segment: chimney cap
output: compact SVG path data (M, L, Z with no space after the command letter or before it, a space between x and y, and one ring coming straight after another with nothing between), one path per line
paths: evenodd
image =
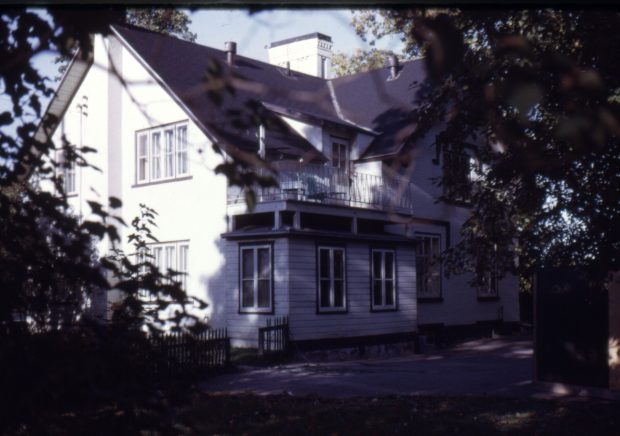
M315 33L311 33L295 37L285 39L273 42L268 45L268 48L272 48L283 45L296 42L314 38L332 43L333 42L331 37L327 35L317 32L313 32Z
M230 52L234 54L236 54L237 47L237 43L234 41L226 41L225 44L225 50L226 52Z
M388 79L389 80L394 80L398 77L399 71L400 70L398 57L394 54L391 54L389 58L389 65L390 73Z

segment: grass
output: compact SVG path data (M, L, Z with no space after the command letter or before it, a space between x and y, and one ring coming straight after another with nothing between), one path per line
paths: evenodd
M7 434L215 434L262 434L267 435L303 433L308 434L444 434L448 433L471 434L620 434L620 419L619 404L600 400L539 400L486 397L431 397L411 396L370 398L330 399L308 396L304 397L239 395L211 395L195 391L191 393L179 391L133 401L111 402L102 406L35 414L30 422L13 426Z

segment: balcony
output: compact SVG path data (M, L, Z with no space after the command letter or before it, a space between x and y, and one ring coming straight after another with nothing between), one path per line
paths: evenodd
M304 164L283 161L271 163L278 172L277 178L280 186L265 188L258 187L254 189L257 203L286 200L293 200L331 205L339 205L404 213L411 213L413 209L413 184L401 179L389 179L379 176L355 172L349 175L344 171L327 166L315 164ZM235 185L228 188L227 199L229 205L245 203L244 191Z

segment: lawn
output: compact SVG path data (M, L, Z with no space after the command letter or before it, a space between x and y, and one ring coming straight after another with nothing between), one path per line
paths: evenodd
M103 406L85 406L71 410L32 414L30 422L12 426L8 434L140 434L144 435L171 434L327 434L483 434L507 433L512 434L620 434L620 404L598 400L538 400L485 397L398 397L331 399L311 397L236 395L216 395L179 390L146 398L121 402L109 402Z

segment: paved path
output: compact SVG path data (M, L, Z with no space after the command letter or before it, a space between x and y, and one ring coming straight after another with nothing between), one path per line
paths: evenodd
M202 387L207 391L235 393L248 392L263 395L281 393L296 395L310 394L333 397L392 395L469 395L542 396L550 394L549 389L532 383L533 365L531 340L522 338L504 338L500 339L483 339L460 344L452 348L433 353L410 355L401 357L327 363L296 363L267 368L251 368L237 373L217 376L205 382Z

